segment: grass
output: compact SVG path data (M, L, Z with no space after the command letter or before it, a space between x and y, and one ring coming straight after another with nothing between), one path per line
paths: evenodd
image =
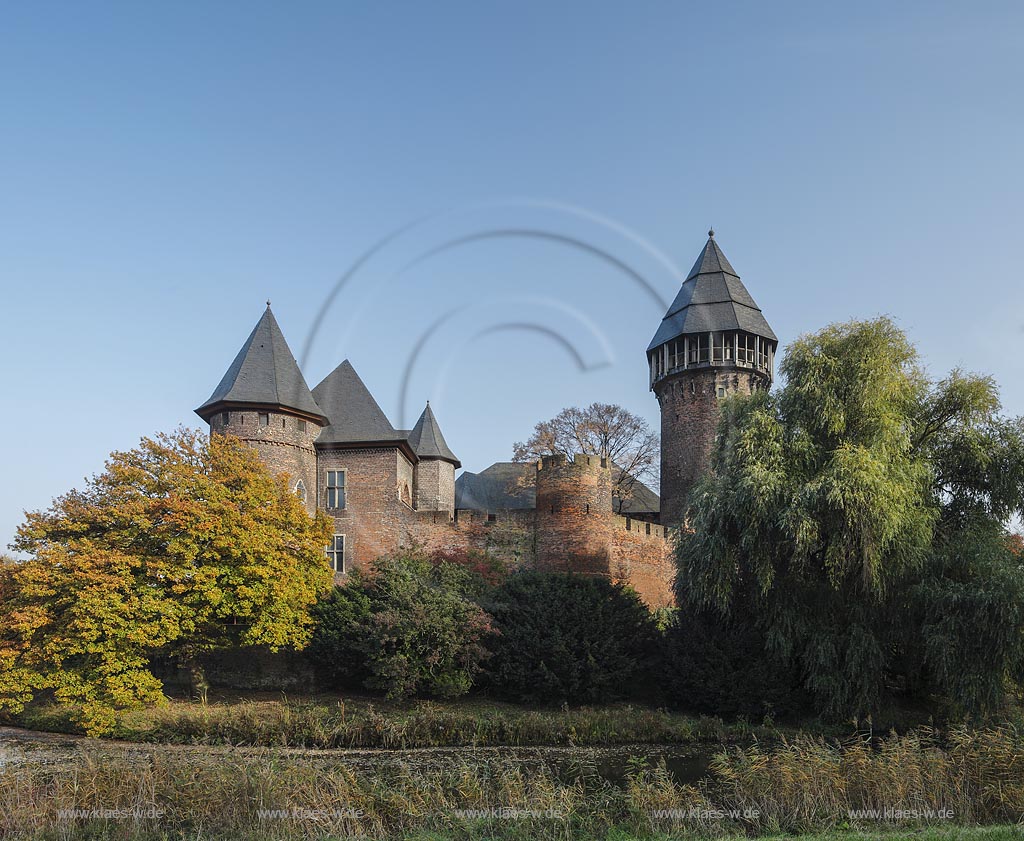
M554 709L531 709L491 701L467 700L446 703L418 701L396 704L368 698L340 699L321 696L307 699L250 700L231 697L205 705L176 699L161 707L122 712L110 737L127 741L270 747L342 748L402 748L484 746L609 746L633 744L675 744L722 743L776 738L787 732L766 724L754 725L742 722L725 723L716 718L691 716L647 707L628 705ZM66 709L54 704L37 704L18 717L14 723L36 730L77 733Z
M824 839L873 838L1021 838L1011 826L1024 820L1024 731L1009 726L978 731L953 730L940 743L929 730L887 738L875 747L862 741L839 746L819 738L801 737L772 749L757 745L723 750L713 761L714 777L698 785L677 784L664 767L636 768L621 787L584 770L567 775L547 767L527 769L508 760L467 761L440 768L390 767L361 772L329 758L317 763L270 749L247 753L155 748L143 757L120 748L85 746L70 767L28 763L0 773L0 826L9 837L142 839L167 838L249 838L258 841L343 837L384 838L530 840L716 838L825 833ZM160 818L56 820L60 809L113 810L144 815L158 810ZM856 816L851 810L890 810L888 818ZM977 832L972 827L996 824L1004 828ZM891 810L917 814L894 820ZM947 809L953 817L928 816Z

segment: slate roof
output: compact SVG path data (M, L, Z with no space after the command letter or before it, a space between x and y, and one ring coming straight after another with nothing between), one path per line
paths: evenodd
M497 462L480 473L464 472L456 479L456 509L495 511L509 509L531 509L536 508L535 463ZM634 484L632 498L623 503L621 514L654 514L660 511L660 499L657 493L639 481Z
M741 330L777 342L777 337L765 319L760 309L741 281L714 238L714 232L709 230L709 238L665 316L649 346L648 351L683 335L718 331Z
M413 450L419 458L444 460L451 463L457 468L461 468L461 463L447 445L428 401L424 410L413 429L408 434L408 441Z
M194 411L207 420L224 404L255 404L265 406L279 406L291 409L326 422L326 417L308 387L268 303L267 308L209 399Z
M455 508L491 511L510 509L533 509L536 505L536 492L533 482L536 469L535 463L497 462L479 473L463 472L456 480L455 487L456 495Z
M313 389L312 395L328 417L329 423L315 440L317 445L369 442L406 442L406 432L395 430L347 358Z

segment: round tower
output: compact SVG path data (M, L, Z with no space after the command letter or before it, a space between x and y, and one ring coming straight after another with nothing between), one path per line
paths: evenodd
M211 434L233 434L256 449L262 460L275 474L288 474L291 489L301 498L310 514L317 509L317 460L314 442L328 420L314 399L282 334L268 302L266 310L212 395L196 412L210 427Z
M708 469L718 421L718 400L729 395L770 388L774 373L774 357L779 342L760 310L720 248L711 229L703 249L664 318L647 351L651 387L660 403L661 415L661 523L667 526L682 525L689 492Z
M447 445L428 401L426 407L408 437L408 442L418 459L414 471L414 506L419 510L455 512L455 470L461 467L461 463Z
M612 506L612 478L609 462L601 457L576 454L570 459L563 455L546 456L537 464L536 483L536 566L540 570L577 572L587 574L610 574L610 550L612 522L614 518Z

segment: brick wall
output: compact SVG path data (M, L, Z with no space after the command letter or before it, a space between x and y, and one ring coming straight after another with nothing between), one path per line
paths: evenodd
M612 577L634 588L649 607L654 608L671 606L674 602L672 583L675 575L672 540L662 526L615 515L615 528L612 534Z
M212 434L232 434L247 442L257 450L263 462L276 474L290 476L290 487L295 488L300 480L305 490L306 509L312 514L316 509L316 478L317 456L313 443L322 428L312 421L302 421L294 416L269 412L267 426L260 425L260 412L233 410L212 416L210 428Z
M454 511L455 489L455 467L448 462L436 459L428 459L419 461L415 468L415 507L420 510L439 510Z
M413 509L400 499L399 478L409 461L395 448L369 448L365 449L324 449L319 452L319 489L322 507L326 500L327 470L346 470L346 488L345 509L327 510L334 517L336 534L345 534L346 565L364 567L381 555L392 553L401 547L407 515Z
M610 560L610 534L612 510L612 478L607 463L596 457L578 455L571 459L560 456L544 457L538 467L536 481L536 563L537 569L608 575Z
M763 376L753 371L731 367L704 367L684 371L661 380L654 387L661 409L661 522L672 527L682 522L687 497L692 488L708 469L711 451L717 428L719 394L749 394L764 382Z

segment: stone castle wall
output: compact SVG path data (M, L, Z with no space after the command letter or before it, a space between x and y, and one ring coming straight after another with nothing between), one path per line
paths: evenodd
M718 402L720 397L735 394L749 394L764 384L764 376L752 370L724 366L691 368L665 378L656 383L655 390L661 409L661 523L671 527L682 524L688 495L695 484L707 472L718 423Z
M287 414L244 410L231 410L212 415L210 427L213 434L232 434L247 442L257 450L262 461L277 475L289 475L289 484L293 491L301 480L304 491L305 505L309 513L315 513L317 506L317 455L313 442L321 430L319 424ZM260 424L260 414L266 414L268 422L265 427Z

